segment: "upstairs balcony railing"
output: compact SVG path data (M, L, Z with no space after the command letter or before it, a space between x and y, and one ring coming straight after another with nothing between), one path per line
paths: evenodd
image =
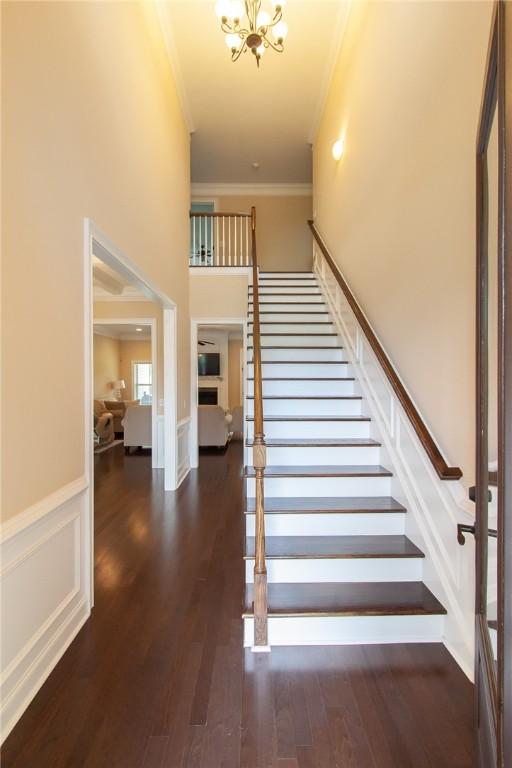
M189 267L247 267L252 265L251 222L251 213L227 213L222 212L208 213L202 213L190 212L191 236L189 260Z

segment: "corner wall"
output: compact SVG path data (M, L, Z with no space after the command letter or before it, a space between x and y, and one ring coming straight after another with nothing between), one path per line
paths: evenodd
M336 65L314 149L314 215L317 226L451 465L462 466L466 485L474 482L475 172L475 143L492 9L488 2L360 2L353 4L342 49ZM339 136L345 136L345 153L339 162L334 161L330 149Z

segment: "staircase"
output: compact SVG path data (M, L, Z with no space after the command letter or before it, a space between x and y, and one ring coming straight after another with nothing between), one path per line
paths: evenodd
M404 533L407 510L392 497L397 494L397 482L389 468L381 464L382 447L352 371L313 273L260 273L259 285L263 390L264 428L267 447L267 467L265 471L265 515L268 586L268 628L270 645L338 644L345 643L442 641L445 609L422 581L424 554ZM254 401L254 376L252 360L252 291L250 287L246 412L246 602L243 616L245 645L253 645L253 582L255 535L255 487L252 452Z

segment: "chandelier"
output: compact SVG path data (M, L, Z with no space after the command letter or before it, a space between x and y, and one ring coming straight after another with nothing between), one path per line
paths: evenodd
M288 30L286 23L282 19L282 8L285 0L271 2L271 12L261 9L262 0L246 0L242 3L238 0L219 0L215 7L216 14L221 23L221 28L225 35L226 43L231 52L231 58L233 62L237 61L241 54L250 50L255 57L258 68L260 60L266 49L271 48L280 53L284 51L284 43Z

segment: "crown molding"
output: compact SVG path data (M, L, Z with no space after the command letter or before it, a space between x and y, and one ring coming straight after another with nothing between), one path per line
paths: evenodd
M293 184L281 183L256 183L193 183L191 186L191 193L193 197L204 196L245 196L249 197L260 196L312 196L312 183L297 183Z
M185 85L178 57L172 29L173 28L172 21L170 17L170 3L159 0L155 4L157 16L161 30L168 59L175 83L177 93L185 123L190 134L195 133L195 128L189 101L187 97Z

